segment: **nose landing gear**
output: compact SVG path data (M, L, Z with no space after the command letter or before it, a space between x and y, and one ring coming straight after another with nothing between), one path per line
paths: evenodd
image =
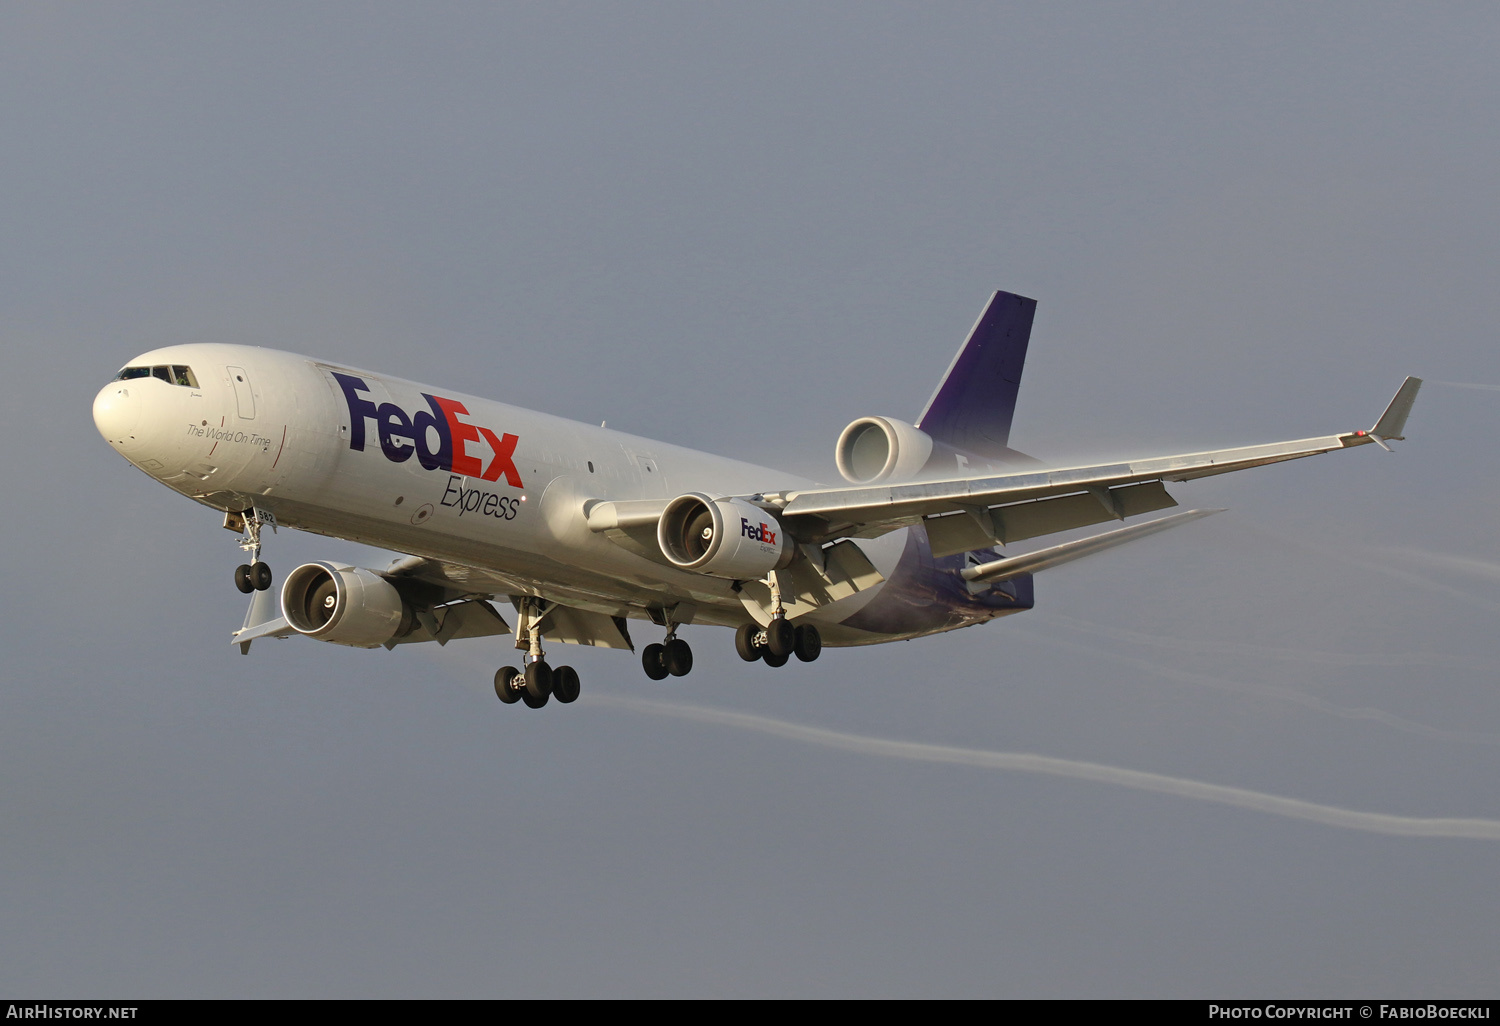
M247 512L226 514L225 523L226 528L243 530L245 535L239 543L240 547L251 554L251 563L238 565L234 571L233 579L237 590L245 594L268 590L273 582L273 576L269 566L260 560L262 525L270 525L274 533L277 527L274 515L267 511L252 508Z
M273 575L268 565L258 561L252 564L242 564L236 567L234 573L234 580L236 588L244 594L249 594L255 591L264 591L269 589L273 581Z

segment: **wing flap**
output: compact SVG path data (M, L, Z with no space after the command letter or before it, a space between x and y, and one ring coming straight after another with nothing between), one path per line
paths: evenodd
M923 521L934 556L944 556L1093 525L1172 507L1178 505L1159 481L1108 488L990 508L974 507L962 513L927 518Z
M548 642L607 648L634 650L624 619L569 606L552 606L539 624L538 629ZM521 639L518 635L518 648Z
M842 540L809 557L811 573L798 573L793 576L793 594L782 591L782 600L790 618L795 619L813 610L845 599L883 582L885 578L858 546L847 540ZM770 622L776 603L768 586L764 581L742 581L739 591L740 599L748 612L762 624Z
M1001 507L991 512L997 523L997 540L1005 544L1172 507L1178 505L1159 481L1108 489L1107 496L1086 493Z
M487 600L475 599L417 611L418 627L405 636L393 639L385 644L387 649L403 644L437 641L440 646L454 640L502 635L511 633L510 625Z

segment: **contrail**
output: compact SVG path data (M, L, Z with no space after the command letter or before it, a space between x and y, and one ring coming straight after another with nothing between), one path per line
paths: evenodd
M1368 666L1384 667L1396 665L1420 666L1443 665L1466 669L1489 670L1489 665L1446 653L1415 652L1411 653L1374 652L1361 654L1322 650L1283 648L1254 643L1244 643L1202 638L1183 638L1112 627L1075 617L1049 611L1045 626L1054 626L1142 646L1184 653L1262 658L1349 668ZM1036 630L1036 622L1013 628L1018 633L1027 628ZM1496 575L1500 577L1500 565L1496 565Z
M1017 628L1047 644L1102 655L1112 660L1130 664L1161 677L1224 692L1252 695L1261 698L1285 701L1341 718L1374 722L1395 729L1443 741L1500 745L1500 733L1445 729L1401 717L1376 708L1344 706L1290 687L1267 684L1252 684L1210 674L1179 669L1150 660L1126 655L1077 641L1047 638L1043 629L1040 633L1037 624L1024 628Z
M1500 391L1500 385L1479 383L1457 382L1449 381L1433 380L1429 379L1426 384L1490 391Z
M1382 550L1386 553L1407 557L1431 566L1440 567L1492 580L1500 580L1500 563L1469 556L1453 556L1410 547L1392 547Z
M1245 525L1241 528L1246 534L1257 535L1300 550L1314 556L1333 559L1346 564L1385 575L1434 593L1442 594L1459 599L1468 606L1478 606L1500 613L1500 604L1424 576L1394 567L1385 558L1385 550L1370 550L1362 546L1357 547L1335 540L1322 539L1315 544L1259 527ZM1375 552L1374 558L1355 556L1354 551ZM1427 554L1432 565L1439 562ZM1409 556L1413 550L1406 551Z
M1358 811L1238 788L1100 764L1027 753L1013 753L890 740L834 731L736 711L620 696L589 695L589 704L604 704L641 712L750 731L847 752L916 761L1035 773L1078 779L1212 802L1347 829L1402 836L1500 840L1500 821L1474 818L1422 818Z

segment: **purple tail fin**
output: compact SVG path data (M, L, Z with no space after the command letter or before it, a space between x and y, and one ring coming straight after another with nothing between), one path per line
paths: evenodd
M961 450L985 457L1004 458L1015 453L1007 445L1037 301L998 290L980 317L915 425L934 439Z

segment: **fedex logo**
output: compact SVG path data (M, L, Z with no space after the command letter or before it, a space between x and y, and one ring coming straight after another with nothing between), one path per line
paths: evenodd
M755 525L751 525L748 519L741 517L742 535L752 540L774 545L776 541L776 532L772 531L768 524L762 523Z
M381 450L389 461L402 463L415 454L423 468L496 482L502 475L511 487L524 488L523 481L512 459L519 437L510 433L498 437L489 429L459 419L470 415L463 404L457 401L422 393L430 408L410 415L394 403L375 404L368 396L368 385L358 377L332 371L342 390L350 411L350 450L365 450L367 420L374 421ZM438 440L435 450L428 445L434 433Z

